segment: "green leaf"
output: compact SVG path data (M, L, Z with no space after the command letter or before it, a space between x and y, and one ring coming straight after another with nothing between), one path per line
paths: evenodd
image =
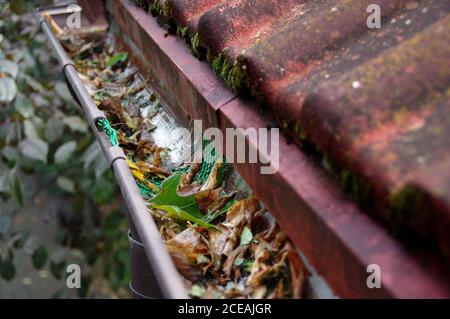
M34 114L34 110L32 102L27 98L21 94L19 94L16 98L14 102L14 107L16 111L17 112L25 118L29 118L30 117Z
M91 167L91 165L95 162L98 157L103 156L104 156L101 150L99 143L95 141L91 143L91 144L83 153L81 157L81 161L83 162L83 168L86 170Z
M57 116L53 116L47 121L44 135L47 141L52 142L56 141L63 133L64 129L64 127L63 123Z
M203 288L198 285L194 284L191 289L189 294L194 297L201 298L203 295L205 291Z
M60 263L65 262L68 256L69 252L66 248L60 248L52 252L52 253L50 257L51 262L58 263Z
M70 141L66 143L60 146L59 146L54 155L54 162L57 164L65 163L73 154L76 150L77 144L75 141Z
M46 263L48 258L48 254L46 249L42 246L41 246L35 250L32 256L32 261L33 265L36 269L40 269L44 267Z
M21 69L25 70L30 71L35 68L36 68L36 62L37 62L31 51L31 48L27 48L23 50L23 58L21 61Z
M67 264L67 259L68 251L64 248L60 248L53 252L50 257L50 270L52 274L56 279L60 279L63 277L65 268Z
M102 156L97 157L97 161L96 159L94 166L95 167L94 172L95 170L95 176L98 178L105 172L110 168L110 166L107 161L103 154L100 155Z
M23 196L22 185L20 181L16 175L13 180L11 190L12 190L12 194L14 198L20 205L21 206L23 206Z
M11 171L7 171L1 174L3 174L4 175L0 175L0 193L5 193L9 192L11 182L13 174Z
M69 91L66 84L63 82L58 82L57 84L56 82L55 88L54 86L55 91L59 97L61 97L64 101L69 102L73 102L73 100L72 96Z
M21 150L22 154L33 160L39 160L47 164L48 145L46 142L38 138L25 138L19 145L19 149Z
M249 244L252 240L253 239L253 235L251 231L248 227L244 227L241 233L240 241L240 245L245 245Z
M63 119L63 123L69 127L72 131L77 132L86 133L87 131L87 124L81 117L77 116L68 116Z
M18 234L15 238L14 236L13 244L13 248L16 249L22 249L24 245L25 237L26 236L25 233L20 233L22 234Z
M50 255L50 271L54 278L59 279L63 278L67 264L68 250L64 249L65 248L61 248L56 250Z
M167 212L168 217L184 221L190 221L196 224L205 228L214 228L215 226L210 224L207 222L190 214L176 206L166 205L151 205L151 208L161 210Z
M56 182L59 187L63 190L69 193L74 193L75 189L75 185L73 181L67 177L61 176L59 177L58 177Z
M16 78L17 75L19 70L17 63L7 60L1 60L0 63L0 73L4 73L9 75L14 78Z
M15 267L11 258L9 258L5 260L0 260L0 274L3 279L7 281L9 281L14 278L16 272Z
M44 108L51 108L50 101L48 100L53 98L53 95L47 96L37 93L36 93L32 95L31 94L30 98L35 106L43 109ZM54 102L52 99L52 103Z
M239 267L244 264L245 260L244 258L238 257L234 260L233 265Z
M38 92L45 92L45 89L40 82L31 76L27 74L23 73L19 73L19 78L24 80L27 85L35 91Z
M12 221L12 217L11 215L1 214L0 217L0 238L5 235L8 231L11 225Z
M195 195L183 196L179 196L177 192L177 188L179 184L183 172L177 172L171 176L164 181L161 186L161 192L148 201L153 205L166 205L175 206L186 212L192 216L202 220L203 216L197 204L196 200Z
M233 206L236 201L234 197L233 197L223 206L221 210L216 211L212 212L208 212L206 219L208 222L212 222L225 213Z
M37 130L36 125L30 120L25 120L23 124L24 126L24 132L26 137L31 138L39 138L39 134Z
M98 179L104 172L108 170L110 166L107 162L105 157L102 152L99 143L95 140L83 153L81 157L81 161L83 162L83 166L85 170L94 168L95 175Z
M248 271L246 272L251 272L252 267L253 263L253 260L250 259L246 259L244 263L242 265L243 270Z
M106 67L112 67L121 62L125 62L128 58L128 54L125 52L121 52L117 53L111 57L110 57L106 63Z
M6 146L5 146L1 152L4 157L9 161L14 162L17 160L18 156L18 152L17 148L8 145Z
M111 197L112 196L114 191L114 187L112 183L105 179L105 178L102 177L97 179L94 185L91 189L91 191L89 195L91 196L95 203L99 204L107 202Z
M16 83L13 78L7 77L3 77L5 78L0 78L0 102L10 103L15 97L17 93L17 87Z
M50 265L50 271L56 280L57 279L61 279L64 273L64 270L66 266L66 262L54 263L56 262L51 262Z

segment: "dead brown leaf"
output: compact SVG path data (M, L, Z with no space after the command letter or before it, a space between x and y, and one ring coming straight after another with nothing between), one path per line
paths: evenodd
M208 212L208 208L215 203L216 203L222 190L222 186L218 188L213 190L214 189L207 189L203 191L201 191L195 194L195 198L198 206L200 210L204 213Z

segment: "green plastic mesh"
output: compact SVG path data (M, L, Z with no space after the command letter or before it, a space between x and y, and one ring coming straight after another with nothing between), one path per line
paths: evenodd
M153 184L159 188L161 187L162 181L161 179L157 178L152 178L151 181Z
M213 146L208 140L203 140L203 159L199 170L194 177L194 181L204 184L208 178L215 164L219 158L219 156L217 152ZM104 118L97 119L96 125L107 135L108 139L112 146L118 146L119 144L116 131L111 126L108 120ZM151 197L155 195L156 193L141 183L137 181L138 188L142 196L146 199ZM227 164L225 160L218 173L218 182L220 183L223 177L224 169L225 171ZM154 178L150 181L159 188L162 182L162 179ZM181 168L174 170L176 171L181 171L185 173L189 170L189 166Z
M186 173L188 172L190 167L189 166L185 166L183 167L178 167L172 170L173 173L179 172Z
M203 159L199 170L195 176L193 180L201 183L199 184L204 184L208 178L215 164L219 158L218 153L209 140L203 140ZM218 178L219 184L222 179L224 171L227 165L225 159L224 162L220 169L218 173Z
M156 193L148 188L140 182L136 181L139 191L141 195L144 199L148 199L155 195L156 195Z
M111 126L109 122L106 118L101 118L97 120L96 124L107 136L109 141L112 146L118 146L119 144L116 131ZM150 197L155 195L155 192L150 189L141 183L137 181L136 182L139 190L141 194L145 199L150 198ZM157 186L159 189L162 180L154 179L150 181Z
M119 144L117 137L117 133L116 133L115 129L112 128L109 122L106 118L101 118L97 120L96 125L107 135L108 139L112 146L118 146Z

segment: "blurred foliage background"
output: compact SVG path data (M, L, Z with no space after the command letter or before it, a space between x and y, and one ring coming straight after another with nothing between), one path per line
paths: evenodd
M119 193L107 164L78 107L68 92L60 67L47 44L33 13L37 7L53 5L55 1L0 1L0 297L53 298L78 297L127 297L129 276L127 231L128 227ZM68 289L65 284L66 266L69 262L81 265L82 289Z

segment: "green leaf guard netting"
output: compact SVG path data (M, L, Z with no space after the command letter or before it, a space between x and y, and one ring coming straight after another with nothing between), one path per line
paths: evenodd
M109 121L105 118L99 118L96 123L97 127L101 129L107 136L109 141L112 146L118 146L119 144L116 131L110 125Z
M215 164L219 158L218 153L213 146L208 140L203 140L203 159L199 171L195 176L193 180L201 184L204 184L208 178ZM111 126L109 122L106 118L99 118L96 122L97 127L107 135L109 141L112 146L118 146L119 144L116 131ZM155 192L151 190L147 187L138 181L137 182L138 187L142 196L147 199L155 195ZM227 164L225 160L218 173L218 182L220 183L223 177L223 174ZM150 181L159 188L162 182L161 180L153 177ZM180 169L175 170L180 171L187 172L189 169L189 165Z
M204 184L208 178L210 174L212 169L219 158L220 157L218 153L209 140L203 140L203 159L199 170L197 174L195 175L194 180L200 183L200 184ZM221 182L227 164L224 158L223 164L220 168L217 178L219 183Z

